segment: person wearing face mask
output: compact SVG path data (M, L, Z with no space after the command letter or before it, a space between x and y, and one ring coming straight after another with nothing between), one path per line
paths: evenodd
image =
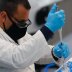
M57 8L57 6L58 5L54 4L47 18L47 21L43 27L32 36L25 31L27 31L27 27L31 24L31 22L28 17L29 17L29 12L31 8L30 4L29 4L28 0L0 0L0 72L35 72L34 69L33 67L32 69L32 64L34 63L44 56L47 55L47 57L54 59L58 64L60 60L60 58L65 57L63 58L67 58L69 55L69 51L68 46L64 43L59 43L55 46L48 45L47 41L53 36L54 32L58 30L62 27L64 26L65 19L65 15L63 10L57 11L56 12Z

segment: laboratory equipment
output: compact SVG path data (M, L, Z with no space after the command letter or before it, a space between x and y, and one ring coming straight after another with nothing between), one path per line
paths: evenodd
M71 58L66 62L56 71L54 72L72 72L72 58ZM65 65L65 69L64 67Z

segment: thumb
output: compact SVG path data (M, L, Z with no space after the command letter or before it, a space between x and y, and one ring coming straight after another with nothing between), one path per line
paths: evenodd
M57 5L55 4L54 4L51 9L50 12L51 13L55 13L57 9Z

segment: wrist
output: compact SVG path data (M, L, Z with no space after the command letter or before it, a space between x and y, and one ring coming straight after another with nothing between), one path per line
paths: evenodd
M53 29L51 25L53 24L49 23L46 23L45 26L54 33L54 31L55 33L54 28Z
M53 49L52 52L53 50L53 55L57 58L61 58L61 54L58 52L54 50L54 47Z
M52 52L52 56L56 62L57 60L58 62L58 57L55 56L52 48L51 54Z
M54 33L50 30L49 29L48 27L44 26L41 28L41 32L42 32L44 36L47 41L51 38L52 38L53 34Z

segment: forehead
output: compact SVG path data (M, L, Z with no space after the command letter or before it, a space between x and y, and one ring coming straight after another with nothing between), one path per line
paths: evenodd
M25 13L29 11L31 9L26 9L23 4L18 4L16 11L17 12L21 12Z
M23 6L25 5L19 4L16 9L16 10L13 15L16 19L20 20L24 19L27 20L29 15L29 10L31 9L27 9Z

